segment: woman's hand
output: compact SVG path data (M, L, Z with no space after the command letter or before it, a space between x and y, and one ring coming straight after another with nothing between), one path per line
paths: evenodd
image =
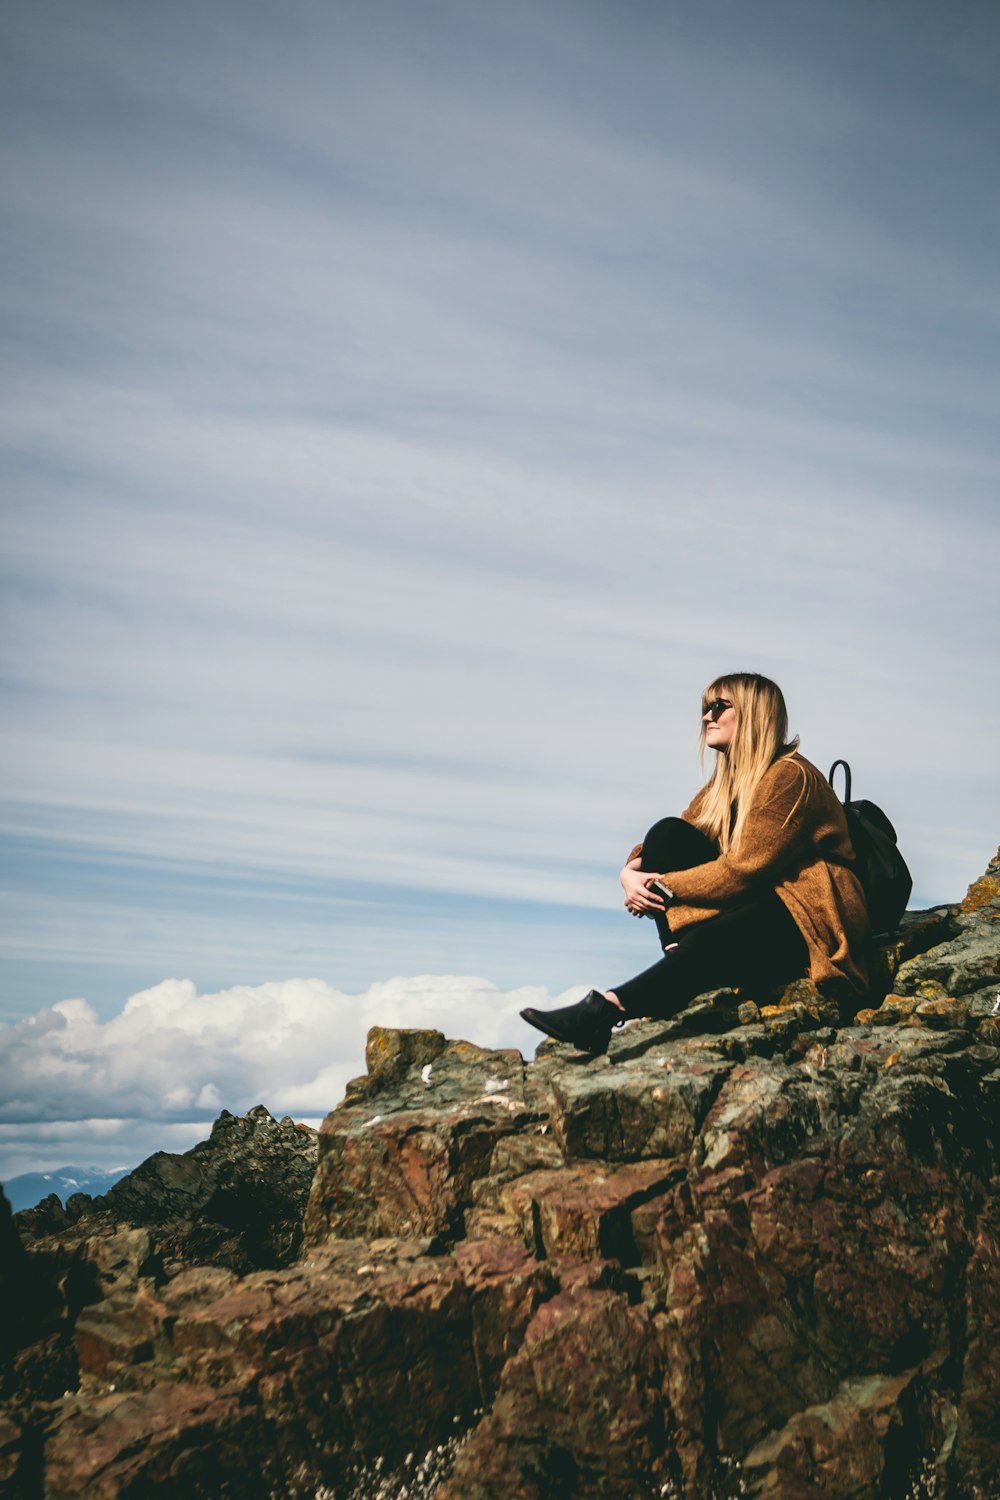
M625 906L634 916L665 912L666 903L658 891L650 889L651 883L660 877L655 873L644 872L629 864L621 870L620 881L625 894Z

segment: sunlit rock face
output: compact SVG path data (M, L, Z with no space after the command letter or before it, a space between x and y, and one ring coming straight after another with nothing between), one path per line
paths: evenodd
M371 1032L367 1068L315 1135L259 1111L218 1121L211 1140L184 1157L154 1157L100 1200L46 1206L0 1223L4 1323L0 1479L22 1496L290 1496L526 1500L568 1496L969 1497L1000 1495L1000 1198L998 1172L1000 1073L1000 860L994 860L959 906L911 915L880 959L878 992L852 1014L802 980L780 995L714 993L670 1023L635 1022L614 1036L608 1056L594 1060L547 1041L532 1061L425 1032Z

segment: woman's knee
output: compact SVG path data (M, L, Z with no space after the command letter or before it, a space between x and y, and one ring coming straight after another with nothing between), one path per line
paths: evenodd
M644 845L650 842L684 836L677 831L692 827L679 817L669 816L661 819L654 823L645 836Z
M700 830L680 817L665 817L651 826L643 842L642 867L647 870L656 871L688 868L716 857L717 849L713 842Z

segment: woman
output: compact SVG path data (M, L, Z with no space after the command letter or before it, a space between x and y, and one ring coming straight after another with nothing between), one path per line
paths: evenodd
M612 1029L632 1017L670 1018L701 992L726 985L769 987L806 973L822 987L862 995L868 983L863 956L869 923L843 810L824 776L787 741L788 721L783 695L775 683L757 674L737 673L715 679L703 697L700 748L717 752L713 773L681 817L659 820L631 853L620 876L628 911L654 919L663 951L660 960L643 973L605 992L592 990L579 1004L552 1011L523 1010L522 1017L550 1036L594 1054L606 1052Z

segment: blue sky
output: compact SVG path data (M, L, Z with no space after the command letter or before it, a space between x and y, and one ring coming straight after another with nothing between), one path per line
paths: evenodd
M721 669L761 669L781 681L804 752L824 767L841 754L897 824L920 904L957 898L996 848L998 436L1000 20L992 4L517 5L15 2L5 7L0 72L3 557L0 1015L18 1071L0 1080L0 1174L69 1160L64 1145L91 1130L95 1161L202 1130L216 1099L235 1109L267 1098L267 1005L314 1032L311 1053L289 1044L276 1090L301 1112L321 1115L358 1061L371 1019L415 1024L433 1007L420 975L438 975L443 1028L531 1047L511 996L619 980L653 956L619 903L620 860L654 818L685 805L700 780L695 751L699 691ZM109 1060L137 1016L177 1095L151 1077L146 1104L121 1093ZM242 1009L258 1017L256 1064L228 1070L223 1012L238 1028ZM90 1080L63 1112L57 1102L68 1074ZM218 1045L190 1051L210 1015Z

